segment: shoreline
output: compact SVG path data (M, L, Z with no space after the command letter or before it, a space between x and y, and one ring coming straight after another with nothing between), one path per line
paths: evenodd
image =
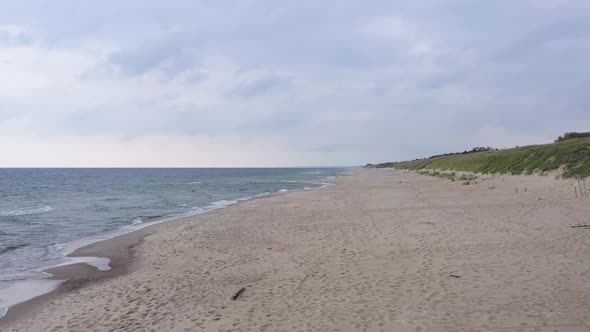
M531 331L550 331L554 330L583 331L590 329L590 304L587 300L590 271L587 261L590 251L590 241L586 230L570 226L587 222L588 200L575 199L571 181L531 176L483 176L475 183L468 185L397 170L360 170L333 180L337 185L306 191L302 190L246 201L217 211L161 224L131 247L126 271L114 277L75 283L36 307L31 303L30 312L0 329L8 331L50 329L73 330L93 329L116 330L150 329L175 331L190 330L319 330L464 331L497 329ZM235 301L231 299L241 288L245 289Z
M56 288L48 292L11 306L4 317L0 318L0 328L4 325L8 325L30 315L57 296L69 292L74 289L82 287L88 283L116 277L129 272L132 262L133 248L141 242L143 238L152 234L158 230L154 229L161 224L154 224L141 229L137 230L108 239L93 243L77 249L67 257L93 257L109 259L109 270L102 271L92 265L85 263L66 264L46 269L42 271L53 275L44 280L50 280L63 281ZM167 221L172 222L180 219Z
M0 329L32 314L37 309L41 308L55 297L91 283L117 277L129 273L133 263L133 249L142 242L144 238L158 232L158 227L165 224L181 222L224 209L243 202L296 192L317 189L333 185L330 181L346 175L350 172L346 171L341 175L331 178L324 178L305 182L314 183L317 187L305 187L301 189L274 192L261 194L248 197L237 198L226 205L212 205L210 209L195 213L175 216L166 216L159 220L128 232L87 244L75 249L65 257L73 258L75 262L66 262L59 265L41 269L41 272L51 274L48 278L23 281L22 283L36 282L48 280L61 282L51 290L8 307L4 316L0 316ZM106 263L107 269L103 269L97 264L93 264L93 261L107 259ZM75 258L84 258L77 262Z

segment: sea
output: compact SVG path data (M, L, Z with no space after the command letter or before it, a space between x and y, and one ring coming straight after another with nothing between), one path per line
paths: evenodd
M144 227L182 217L204 213L255 197L296 190L303 190L329 185L329 179L342 174L347 168L234 168L112 169L38 169L0 169L0 318L4 315L8 307L52 289L56 285L46 280L49 276L44 269L77 261L65 256L83 246L140 229ZM101 269L108 269L108 262L97 258L88 258L87 262Z

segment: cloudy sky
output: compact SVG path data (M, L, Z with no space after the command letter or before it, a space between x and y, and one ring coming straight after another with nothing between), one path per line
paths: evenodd
M0 13L0 166L271 166L350 165L413 158L485 145L500 147L548 142L566 130L590 130L590 1L546 0L301 1L141 0L92 1L64 0L4 1Z

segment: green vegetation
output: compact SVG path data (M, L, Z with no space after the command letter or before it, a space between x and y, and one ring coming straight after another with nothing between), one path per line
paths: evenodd
M467 151L468 150L461 152L449 153L438 155L431 156L428 158L434 158L442 156L456 155L459 154L467 154L480 152L489 151L493 151L498 150L491 147L475 147L471 150Z
M558 137L555 141L555 142L559 142L571 139L581 138L590 137L590 132L581 132L583 133L575 132L568 132L563 135Z
M471 181L472 181L478 178L476 176L472 174L463 174L458 177L457 176L456 172L446 172L432 171L425 170L421 171L418 171L418 174L423 175L433 176L436 177L443 179L448 179L454 182L455 181L457 180L464 181L463 184L465 185L469 185Z
M462 174L459 178L459 180L468 182L476 179L478 177L472 174Z
M473 173L530 174L537 172L544 174L548 171L555 170L564 165L563 177L585 178L590 176L590 137L583 138L567 138L555 143L542 145L534 145L502 150L494 150L462 154L457 154L410 161L380 164L373 167L389 167L413 170L434 169L473 172ZM439 175L452 173L438 173ZM471 181L469 178L464 181Z

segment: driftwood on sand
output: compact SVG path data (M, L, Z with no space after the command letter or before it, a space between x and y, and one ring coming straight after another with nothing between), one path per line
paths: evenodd
M239 290L232 296L231 300L234 301L244 292L246 288L244 287Z
M569 227L574 228L590 228L590 224L581 224L577 225L572 225Z

